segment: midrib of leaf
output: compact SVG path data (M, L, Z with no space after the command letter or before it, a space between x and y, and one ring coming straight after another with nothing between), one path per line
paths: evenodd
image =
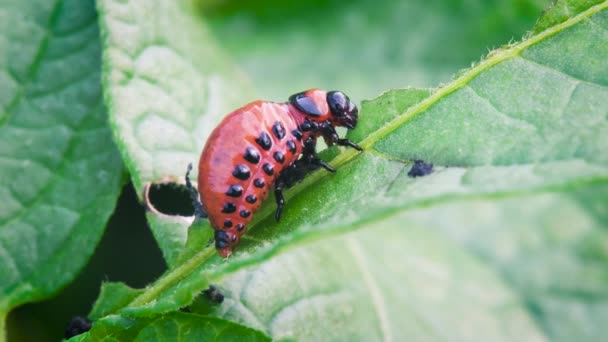
M0 118L0 126L4 126L10 118L10 113L12 113L15 107L22 99L25 93L25 89L29 86L33 76L35 75L39 68L42 58L48 47L49 41L51 37L51 31L47 28L53 27L60 12L61 5L59 6L61 0L55 0L53 6L51 13L48 20L48 24L45 31L45 35L40 43L34 59L27 71L25 79L21 82L19 82L19 89L5 110L5 115ZM14 75L13 78L17 79Z
M355 262L359 269L359 271L370 294L371 300L375 309L377 318L379 323L383 341L392 341L393 339L391 326L386 307L386 303L382 291L377 284L367 265L365 256L358 242L354 238L349 237L346 242L348 248Z
M143 293L132 301L127 307L135 307L140 306L154 299L165 289L178 282L193 272L206 260L211 256L215 254L215 250L212 245L203 249L186 262L180 265L174 269L169 271L166 276L161 278Z
M425 199L379 211L375 214L353 223L343 226L337 225L335 229L318 231L314 237L306 232L294 234L289 240L288 244L279 243L274 247L253 255L248 259L222 265L207 273L210 280L216 280L229 273L235 272L241 268L257 264L294 246L310 241L314 241L344 233L370 222L393 215L397 212L407 209L426 207L437 204L463 200L478 199L501 198L523 195L545 191L560 191L577 188L582 185L604 183L608 181L608 177L598 177L596 178L580 179L564 183L513 191L502 191L478 194L451 194ZM523 51L601 11L608 8L608 1L604 1L565 21L523 41L507 48L494 51L485 59L476 66L466 71L459 77L437 91L362 140L359 144L366 152L373 151L374 144L416 116L423 113L432 106L445 97L464 87L479 74L504 61L518 56ZM183 279L195 270L214 254L214 248L207 247L195 254L190 260L170 271L129 304L125 309L135 309L153 300L167 288ZM309 175L305 180L288 192L287 198L293 197L328 174L322 170ZM332 160L332 166L338 167L347 163L361 153L352 149L348 149ZM256 216L255 222L260 222L274 210L269 206L265 206Z

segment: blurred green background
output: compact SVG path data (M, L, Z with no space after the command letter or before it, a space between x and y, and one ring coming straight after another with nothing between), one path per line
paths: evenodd
M280 0L256 1L216 1L199 1L198 7L202 25L208 25L219 44L254 85L260 98L281 101L292 93L315 86L346 91L356 101L373 97L390 88L417 87L433 87L450 80L451 76L479 59L491 49L521 38L531 28L543 9L549 4L549 0L481 0L351 1L311 1L294 3ZM126 184L104 236L93 257L77 279L51 300L23 306L13 311L8 318L8 341L43 341L60 339L65 326L73 315L86 316L98 294L101 281L122 281L133 287L142 287L157 278L165 268L160 252L146 224L143 207L138 203L131 184Z
M290 2L275 0L216 2L224 5L214 5L203 2L201 12L208 13L207 20L219 43L252 80L260 97L283 102L282 94L290 94L315 86L331 89L340 89L358 100L374 97L387 89L407 87L433 87L450 80L453 74L477 61L491 49L521 38L531 28L543 9L550 3L546 0L481 1L445 0L411 1L369 0L343 1L322 1Z

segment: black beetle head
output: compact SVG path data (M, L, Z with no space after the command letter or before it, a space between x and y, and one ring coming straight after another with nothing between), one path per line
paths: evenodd
M327 102L329 106L332 116L337 126L344 126L350 129L355 128L358 118L358 109L356 105L350 101L349 97L343 93L339 91L331 91L327 93Z

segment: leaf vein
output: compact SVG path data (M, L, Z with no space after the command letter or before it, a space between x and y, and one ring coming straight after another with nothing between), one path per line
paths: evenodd
M383 295L371 272L368 269L363 251L355 239L349 236L346 241L355 264L359 270L363 278L365 285L369 291L374 309L380 325L380 330L382 333L383 341L392 341L393 339L391 328L391 324L387 310L385 300Z
M536 131L537 127L532 123L521 118L514 117L502 111L492 102L490 98L483 96L477 92L475 88L467 84L464 89L469 89L472 93L476 97L483 101L495 111L494 114L504 119L508 122L519 123L524 127Z
M52 36L50 28L53 27L58 17L61 8L60 4L63 0L56 0L54 3L49 15L48 26L43 28L45 34L41 41L35 54L34 60L26 72L25 79L19 83L19 88L7 107L5 111L6 115L0 118L0 127L4 125L10 118L13 110L18 104L25 94L25 90L39 69L44 55L48 48L49 42Z
M0 255L2 255L2 260L6 261L5 265L10 267L14 272L14 274L17 279L21 279L23 280L22 272L21 272L15 259L8 251L4 245L4 243L2 239L0 239ZM3 275L4 278L8 275Z
M601 88L608 89L608 86L597 83L579 78L573 75L569 74L564 71L548 65L540 63L531 59L525 57L520 54L517 58L521 59L526 63L532 64L549 72L555 73L565 77L577 83L582 83Z

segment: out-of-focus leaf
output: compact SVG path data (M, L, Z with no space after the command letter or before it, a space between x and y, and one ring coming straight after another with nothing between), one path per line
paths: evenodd
M230 1L211 12L207 7L203 9L214 33L222 45L251 77L261 98L283 101L285 96L312 87L343 90L357 101L374 96L387 89L409 86L430 87L449 80L457 70L465 68L485 54L488 50L521 38L533 25L543 8L550 3L546 0L523 0L519 1L481 0L468 1L456 0L373 1L359 0L346 2L336 0L326 1L318 0L301 2L272 0L256 1Z
M22 304L47 298L73 279L92 254L119 194L123 172L123 167L117 150L112 140L102 99L100 81L100 45L93 1L3 1L0 5L0 52L0 187L0 318L2 322L10 309Z

